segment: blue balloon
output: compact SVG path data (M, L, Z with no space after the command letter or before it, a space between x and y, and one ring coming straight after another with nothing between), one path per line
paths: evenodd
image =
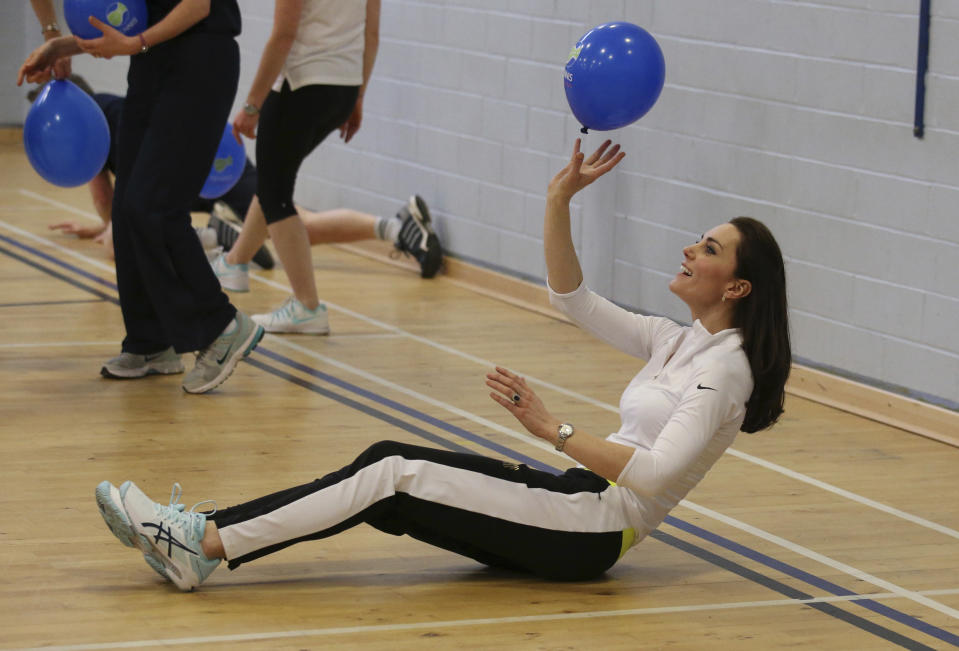
M91 97L72 82L65 80L53 80L43 88L34 102L25 120L23 134L25 151L32 166L44 179L58 186L71 187L87 183L103 169L110 149L110 135L107 121L101 109Z
M587 32L572 49L565 67L564 82L567 99L574 115L586 129L611 130L629 125L647 113L658 99L665 81L665 60L657 41L642 28L628 22L610 22L598 26Z
M205 199L214 199L218 198L230 190L237 182L242 174L246 160L245 148L234 138L231 125L227 124L225 128L209 174L199 195Z
M72 34L82 39L99 38L104 34L88 22L91 15L127 35L135 35L147 29L148 14L145 0L64 0L64 16Z

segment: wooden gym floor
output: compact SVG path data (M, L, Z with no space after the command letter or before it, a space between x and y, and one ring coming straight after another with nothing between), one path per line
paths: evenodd
M18 141L9 137L0 147L0 444L0 650L31 648L341 648L818 649L953 648L959 640L959 449L789 395L783 422L762 435L744 435L666 523L600 580L583 583L550 583L486 569L464 558L360 526L330 540L302 544L230 572L222 567L194 594L179 593L112 537L98 515L92 492L98 481L132 479L160 502L176 480L184 486L186 506L211 497L222 507L317 477L348 462L371 442L386 438L467 450L560 469L570 462L534 441L488 397L482 376L495 361L529 377L551 409L596 434L616 430L619 395L638 364L559 320L472 292L450 279L421 280L416 274L332 247L314 248L319 290L331 309L332 337L269 336L226 384L208 396L185 395L178 375L123 382L100 379L100 362L117 353L123 332L112 266L97 245L46 230L53 221L93 217L87 191L50 187L30 170ZM237 306L251 313L274 307L288 294L284 273L256 272L251 293L231 296Z

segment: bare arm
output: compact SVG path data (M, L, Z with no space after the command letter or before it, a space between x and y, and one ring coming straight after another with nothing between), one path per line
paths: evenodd
M104 168L92 179L88 185L95 208L102 221L99 225L94 226L82 224L75 221L69 221L52 224L47 228L51 230L58 230L64 233L76 235L81 239L96 238L106 231L111 222L112 208L112 201L114 190L110 173Z
M51 0L31 0L31 4L35 14L41 26L44 41L48 41L63 35L57 23L57 16ZM53 76L58 79L68 78L72 72L72 66L70 57L65 57L58 60L54 65L52 71Z
M340 127L340 135L344 142L349 142L361 127L363 112L363 100L374 65L379 45L379 33L381 6L380 0L367 0L364 39L363 68L363 81L354 107L349 117Z
M257 71L245 102L257 108L261 108L274 82L279 75L288 56L296 35L302 11L302 0L276 0L275 5L272 31L261 56ZM248 115L241 111L233 118L233 134L239 142L239 133L254 139L259 115Z
M360 100L364 96L369 80L371 76L378 51L379 41L380 14L381 0L367 0L367 9L365 25L363 65L363 82L359 93Z
M44 26L56 23L57 16L52 3L52 0L30 0L32 8L40 23Z
M583 281L582 271L573 244L570 226L570 201L576 193L615 167L625 156L617 144L609 149L611 142L607 139L588 159L580 151L581 140L577 139L570 162L554 176L548 187L544 225L544 246L549 285L557 293L564 294L575 290Z
M112 204L114 193L114 189L110 174L106 169L100 171L89 183L89 187L95 208L105 225L111 223L112 213Z

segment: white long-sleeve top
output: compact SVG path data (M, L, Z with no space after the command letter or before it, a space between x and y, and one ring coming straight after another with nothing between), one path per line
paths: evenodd
M583 329L627 354L647 360L646 364L629 383L620 400L621 428L606 439L635 449L616 482L627 489L621 497L637 532L637 542L660 524L667 514L697 484L733 441L745 417L745 405L753 389L752 375L739 329L727 329L711 335L697 319L692 326L682 326L667 318L642 316L628 311L590 291L583 282L573 293L559 294L549 288L551 303Z

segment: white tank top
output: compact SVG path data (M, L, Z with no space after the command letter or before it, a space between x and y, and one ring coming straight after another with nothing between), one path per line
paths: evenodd
M285 78L293 90L311 84L358 86L363 83L363 58L365 39L366 0L305 0L295 39L275 88L279 88Z

